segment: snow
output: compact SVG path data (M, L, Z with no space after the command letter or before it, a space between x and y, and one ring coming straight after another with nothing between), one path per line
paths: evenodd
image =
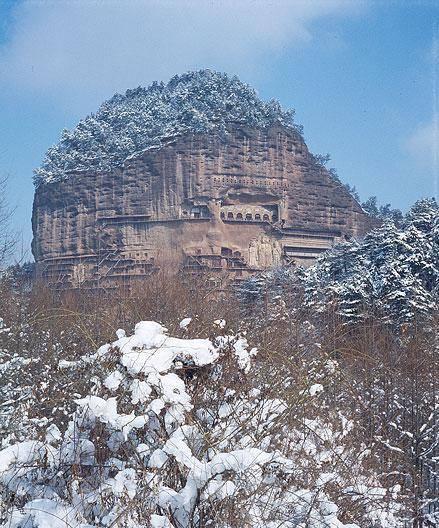
M357 524L344 525L340 520L338 501L355 500L366 524L382 528L397 528L391 513L385 514L375 506L389 508L389 491L381 486L376 478L362 478L362 459L354 455L350 433L355 425L335 412L329 422L320 417L304 417L298 430L288 423L292 401L285 401L282 389L275 398L265 395L268 385L252 386L259 367L252 360L257 352L242 335L222 335L211 341L207 339L183 339L170 337L165 327L153 321L143 321L136 325L133 336L118 330L118 339L76 362L75 368L93 368L94 383L90 394L74 399L76 406L63 430L48 422L41 426L44 441L29 440L11 445L0 451L0 500L14 493L17 499L0 517L0 527L59 528L96 528L101 525L122 528L195 528L200 526L202 515L206 526L224 526L216 515L236 504L237 523L254 528L272 528L309 526L313 528L359 528ZM312 383L300 394L301 406L306 401L317 410L320 403L312 396L322 391L323 383ZM347 466L355 473L355 479L347 478L338 470ZM333 376L336 367L329 361L326 375ZM325 491L333 487L338 491L333 498ZM302 472L307 485L299 486ZM234 377L238 383L226 386ZM108 350L113 353L108 363Z
M323 385L322 385L318 383L311 385L311 386L308 391L310 395L310 396L314 396L324 390Z
M123 377L122 373L118 371L114 371L106 377L103 383L105 387L107 387L110 391L114 391L117 390L120 384L123 379Z
M76 404L85 409L87 415L97 419L102 423L111 425L116 430L121 430L126 437L132 428L142 428L146 422L146 416L136 416L132 413L128 415L122 414L118 414L117 409L117 398L113 397L106 400L97 396L90 395L84 398L75 400Z
M59 500L43 499L36 499L27 503L23 509L23 513L15 512L10 524L7 524L8 528L21 528L25 526L28 528L93 528L92 526L84 522L80 515L72 509L70 505L66 504Z
M167 518L161 515L152 514L150 519L151 527L152 528L172 528L172 526Z
M123 496L126 493L131 500L135 497L137 490L137 478L135 470L133 468L130 468L119 471L114 478L107 480L106 484L117 497Z
M76 361L60 360L58 364L58 368L62 370L63 369L68 369L73 368L77 366L77 362Z
M56 424L52 424L47 428L46 432L45 439L48 444L56 443L62 439L62 434L58 427L57 428Z
M132 381L130 386L131 396L132 394L131 401L133 405L135 405L140 402L144 403L148 400L152 392L151 384L145 381L136 379Z
M241 336L217 336L216 343L220 346L226 348L231 348L236 358L239 369L247 373L250 371L251 365L251 359L257 355L257 348L253 347L252 349L248 350L249 345L247 339ZM218 325L222 330L225 325L225 321L223 326Z
M167 462L168 458L168 456L164 450L160 449L156 449L151 455L148 462L148 466L151 468L160 468Z
M237 358L239 368L246 373L250 372L251 364L251 358L257 355L257 348L252 348L249 352L248 347L248 341L244 338L240 338L233 344L235 355Z
M0 451L0 474L6 472L11 466L22 465L26 466L32 464L37 458L38 460L40 450L44 448L44 444L37 441L31 440L12 445Z
M174 140L181 135L189 133L209 133L225 134L229 123L237 123L259 128L265 128L278 123L300 134L300 129L293 121L294 111L283 110L277 101L262 102L255 91L235 77L209 70L200 70L173 77L167 85L155 82L147 88L141 87L128 91L123 95L117 94L101 105L97 112L80 121L72 131L64 130L58 143L48 150L40 168L36 169L34 180L36 185L63 180L75 172L110 170L142 152L155 149Z
M186 330L189 325L192 321L192 318L185 318L180 321L179 326L181 329Z
M218 356L209 340L205 339L194 339L190 340L168 337L166 328L156 322L146 321L136 325L134 337L129 338L123 337L112 344L120 348L123 354L122 359L123 366L127 368L130 373L137 374L163 373L169 370L176 360L183 361L192 361L197 367L209 364L216 360Z

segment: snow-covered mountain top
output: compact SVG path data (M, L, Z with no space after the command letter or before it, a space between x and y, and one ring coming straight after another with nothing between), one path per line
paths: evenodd
M208 70L201 70L175 76L167 84L155 82L146 88L142 87L126 91L124 95L117 94L101 105L97 112L82 119L72 131L64 130L58 143L48 150L40 167L35 170L35 185L63 180L70 171L107 170L119 165L130 156L152 147L160 146L163 142L188 132L200 133L213 131L224 132L228 123L235 122L258 128L265 128L277 122L300 133L300 128L294 122L294 111L282 109L278 101L272 100L268 102L262 101L254 90L235 76Z

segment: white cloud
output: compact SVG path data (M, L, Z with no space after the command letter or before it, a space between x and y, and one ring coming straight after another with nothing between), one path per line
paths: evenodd
M272 53L281 53L283 48L308 41L313 38L312 23L321 17L357 13L363 7L363 0L106 0L40 0L18 3L9 40L0 48L0 84L54 96L98 99L140 84L144 85L155 79L165 79L174 74L190 69L208 67L249 75L257 71L258 63Z
M434 168L438 161L439 143L439 124L433 120L432 122L419 125L405 142L405 146L410 155L422 166L426 168Z

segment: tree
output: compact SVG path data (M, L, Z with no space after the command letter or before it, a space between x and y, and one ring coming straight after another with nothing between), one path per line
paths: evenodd
M284 110L277 101L263 102L254 90L235 77L209 70L200 70L173 77L168 84L154 83L147 88L140 87L126 91L125 95L117 94L103 103L96 113L85 117L72 131L64 130L58 143L48 150L40 168L35 170L35 185L64 179L69 172L92 169L107 170L119 165L129 156L152 147L160 146L171 138L180 136L185 133L212 133L226 134L229 124L238 122L253 127L264 128L279 123L301 135L301 129L294 121L294 110Z
M378 315L391 325L400 325L421 317L428 321L439 306L439 208L434 200L420 200L414 204L401 225L397 225L392 219L386 219L382 225L368 234L361 242L354 240L346 241L323 254L314 266L307 269L272 270L246 280L239 286L238 295L245 306L251 304L261 310L260 303L271 303L279 294L293 310L293 303L289 303L286 293L300 284L303 289L305 306L320 313L335 310L349 324Z
M76 390L64 389L64 400L57 403L69 418L68 425L56 424L52 413L33 421L38 431L29 430L24 441L6 443L0 453L0 527L5 528L44 528L51 526L70 528L112 527L117 528L196 528L219 527L276 528L310 526L317 528L373 526L377 528L397 528L394 490L380 487L374 471L368 471L368 453L358 440L356 426L338 409L330 409L325 402L325 392L336 393L338 364L324 355L301 361L281 361L273 351L261 362L243 335L227 335L225 328L214 340L169 337L165 327L149 320L136 325L134 336L127 337L122 329L117 331L118 340L76 361L61 359L52 375L76 380ZM16 363L17 377L26 366Z
M378 203L377 196L371 196L365 201L361 204L363 209L369 214L374 217L384 220L388 219L392 220L397 224L402 223L403 217L402 212L398 209L392 208L390 204L380 205Z
M16 244L16 241L10 227L10 222L13 211L12 210L7 202L6 191L7 177L0 180L0 271L7 261L7 260L11 255Z

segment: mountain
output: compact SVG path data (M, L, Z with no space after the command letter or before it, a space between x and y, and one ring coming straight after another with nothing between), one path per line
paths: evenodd
M48 151L42 166L36 172L36 185L32 220L34 236L32 247L38 275L60 287L113 287L144 279L159 269L202 271L218 275L224 272L240 280L257 271L281 264L308 264L335 243L351 237L362 237L377 223L362 208L356 199L310 151L293 119L293 111L282 110L278 102L261 102L255 91L234 77L205 70L174 77L168 84L158 83L117 95L102 105L95 115L88 116L71 132L64 132L60 143Z

